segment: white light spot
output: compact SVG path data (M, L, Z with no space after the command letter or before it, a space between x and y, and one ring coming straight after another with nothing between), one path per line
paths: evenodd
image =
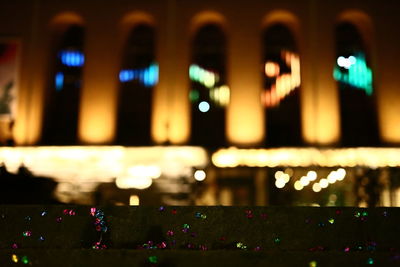
M210 107L209 103L205 101L203 101L199 103L198 107L200 111L204 113L209 111Z
M194 174L194 176L195 180L200 181L201 181L205 180L206 176L206 173L202 170L196 170Z
M321 179L319 183L320 184L321 188L327 188L329 184L328 180L324 178L325 179Z
M299 182L301 181L296 181L294 184L294 188L299 191L300 190L301 190L305 187Z
M138 206L140 202L139 197L140 196L135 195L131 195L129 201L129 205L132 206Z
M317 176L317 173L314 171L309 171L307 174L308 179L311 181L312 181L316 180Z
M285 185L285 183L283 179L277 179L275 182L275 186L278 188L283 188Z
M315 192L320 192L322 188L321 187L319 183L315 183L314 185L313 183L312 190Z

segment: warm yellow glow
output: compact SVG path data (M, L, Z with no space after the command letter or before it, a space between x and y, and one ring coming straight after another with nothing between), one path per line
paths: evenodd
M282 179L277 179L275 182L275 186L278 188L283 188L285 185L286 184L284 180Z
M230 98L230 90L228 86L226 85L221 85L223 86L213 88L209 90L210 97L217 105L222 106L226 106L229 104Z
M129 201L129 205L132 206L137 206L141 203L140 202L139 196L135 195L131 195Z
M51 21L51 25L52 27L56 27L59 25L63 24L67 24L71 25L72 24L76 24L80 25L84 23L82 17L79 15L73 12L64 12L55 16Z
M329 184L328 180L324 178L322 179L321 179L319 183L322 189L323 188L327 188Z
M16 254L12 254L11 258L14 263L18 263L18 256Z
M159 167L158 166L154 166L136 165L138 166L134 166L128 167L127 172L130 176L135 177L148 177L152 179L156 179L160 177L161 175L161 171Z
M284 171L285 173L289 175L289 177L293 176L294 172L292 168L286 168Z
M196 181L204 181L206 177L206 173L202 170L196 170L194 174L194 177Z
M305 186L309 185L310 181L308 178L309 177L304 176L303 177L302 176L300 180L299 180L301 185L305 187Z
M95 183L100 182L112 182L117 177L127 178L146 177L150 179L155 179L162 175L177 176L188 176L191 174L186 170L192 168L204 168L208 162L208 157L206 152L203 148L195 147L129 147L109 146L55 147L8 147L0 148L0 163L4 163L8 171L15 173L21 164L25 165L35 176L43 176L52 178L60 182L72 183L91 182Z
M301 183L300 181L296 181L294 184L294 186L295 190L299 190L298 191L303 189L304 187Z
M266 149L240 149L232 147L233 148L221 149L213 154L211 159L214 165L218 167L235 167L239 166L258 167L274 167L279 166L302 167L314 166L329 167L337 166L346 167L362 166L375 168L389 166L391 167L400 166L400 148L361 148L326 149L308 148L288 148ZM343 168L340 172L338 177L343 178L347 174ZM315 177L312 173L311 177Z
M267 77L275 77L279 75L280 73L280 69L279 65L276 62L268 61L265 64L265 73Z
M328 175L327 179L330 184L332 184L336 182L336 177L333 175Z
M300 69L300 65L299 56L294 53L284 50L281 55L286 63L290 68L290 73L286 73L279 76L278 75L275 82L272 86L262 93L262 98L263 102L266 107L272 107L278 105L281 100L287 96L294 90L299 87L301 82ZM265 65L265 72L268 77L275 75L275 72L279 72L279 66L277 63L268 61ZM278 68L272 64L277 64Z
M277 171L277 173L276 171L274 175L275 179L281 179L279 178L283 177L284 173L281 171Z
M79 139L83 142L87 144L103 144L112 142L114 137L115 117L114 105L116 104L109 100L114 98L105 99L107 98L98 99L98 97L90 98L88 95L87 97L83 96L82 101L81 110L79 122Z
M322 188L319 183L314 183L312 187L312 190L315 192L319 192L323 189Z
M152 184L152 179L149 177L138 177L134 176L132 177L128 176L125 176L121 177L117 177L116 181L115 182L117 187L121 189L128 189L132 188L137 189L145 189L151 186Z
M285 173L282 177L281 179L283 179L285 183L288 183L290 180L290 176L289 175Z
M337 173L337 177L335 178L339 181L343 180L345 178L346 174L346 173L345 169L341 168L340 168L336 171Z

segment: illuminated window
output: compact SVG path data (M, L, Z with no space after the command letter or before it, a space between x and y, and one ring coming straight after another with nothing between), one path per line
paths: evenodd
M216 25L212 24L208 24L199 29L192 42L192 63L189 68L190 86L189 98L191 103L191 144L211 147L216 147L225 145L225 111L230 99L230 90L226 82L225 62L226 44L225 36L221 29Z
M51 84L49 88L46 92L46 100L43 129L42 134L42 143L50 145L67 145L76 143L77 128L79 108L80 94L82 78L82 69L85 59L83 51L83 46L84 30L81 26L71 25L63 31L56 33L53 37L53 59L54 57Z
M263 68L262 72L263 78L263 89L261 95L261 101L265 108L266 142L267 146L295 146L301 144L300 102L299 92L300 82L300 61L295 42L291 33L287 27L281 24L274 24L266 29L263 36Z
M119 78L120 82L117 121L117 126L116 143L122 145L149 145L151 141L151 123L153 88L157 84L159 68L155 60L154 49L155 49L154 30L151 26L140 24L133 28L129 35L125 46Z
M378 132L373 85L373 73L370 66L363 40L355 26L349 23L340 23L336 29L336 63L333 72L334 79L338 82L338 86L340 99L341 127L342 145L347 146L373 146L378 144Z

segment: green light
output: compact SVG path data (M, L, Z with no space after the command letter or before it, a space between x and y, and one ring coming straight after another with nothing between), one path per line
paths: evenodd
M196 90L191 90L189 94L189 98L191 102L196 102L198 101L200 96L198 91Z
M334 69L333 74L334 79L338 81L360 89L364 90L367 95L372 95L373 91L372 84L373 79L372 76L372 70L368 67L366 62L365 57L362 53L358 53L353 57L356 59L354 63L343 69L340 68L337 64Z
M151 256L149 257L148 258L149 262L152 263L157 263L158 261L157 256Z
M206 70L195 64L191 64L189 68L189 76L191 81L197 82L208 88L213 88L218 81L219 81L219 77L218 74Z
M24 264L28 264L29 262L29 260L27 256L23 256L21 259L21 262Z

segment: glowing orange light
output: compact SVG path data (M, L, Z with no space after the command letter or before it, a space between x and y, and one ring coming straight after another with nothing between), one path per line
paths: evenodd
M267 76L268 77L275 77L279 75L280 73L280 68L278 64L275 62L269 61L265 63L265 73Z
M274 84L272 84L270 89L264 92L263 102L266 107L272 107L278 105L280 101L292 92L296 88L300 85L300 64L299 57L295 54L291 52L287 51L282 51L281 57L290 68L291 72L279 75L280 73L279 65L277 63L269 61L265 63L265 73L267 77L276 77L276 80Z

